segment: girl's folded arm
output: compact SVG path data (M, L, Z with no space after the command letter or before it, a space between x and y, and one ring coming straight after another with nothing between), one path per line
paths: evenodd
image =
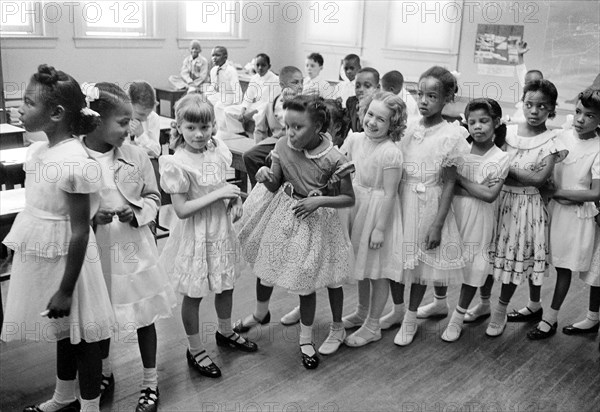
M543 159L539 168L532 170L521 169L513 166L510 167L509 172L509 177L523 184L537 187L541 187L551 175L555 164L556 159L555 154L550 154Z
M592 181L591 188L587 190L571 190L557 189L554 193L552 197L556 199L565 200L576 202L596 202L600 200L600 179L593 179Z
M490 187L484 184L479 184L471 181L460 175L459 175L457 180L458 184L462 187L473 197L484 201L488 203L493 203L498 196L501 190L504 183L504 179L498 179L494 185Z

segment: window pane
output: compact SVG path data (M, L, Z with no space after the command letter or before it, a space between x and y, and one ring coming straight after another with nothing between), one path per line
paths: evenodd
M240 13L233 13L234 10L239 10L240 6L239 2L231 1L222 1L220 2L208 1L185 2L185 11L186 31L194 33L207 33L232 34L233 19Z
M2 7L2 16L1 20L0 31L3 34L23 35L32 34L36 34L34 25L33 16L31 11L35 10L39 10L40 4L35 4L31 1L27 2L11 2L13 3L3 2Z
M110 2L85 2L84 9L84 17L85 35L112 36L116 35L121 36L146 36L146 30L145 24L146 14L145 2L139 1L112 1Z

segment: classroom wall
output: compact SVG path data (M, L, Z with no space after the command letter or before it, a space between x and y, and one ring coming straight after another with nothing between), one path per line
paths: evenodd
M258 5L262 15L253 21L240 14L244 41L238 42L203 40L203 56L209 57L211 48L218 43L228 46L231 60L243 65L259 52L265 52L271 56L274 71L291 64L303 69L306 55L311 52L320 52L325 58L324 78L337 80L340 60L348 53L360 54L364 66L374 66L382 73L395 69L400 70L408 81L416 81L421 73L431 65L438 64L461 71L460 93L468 98L484 94L512 104L521 96L516 78L479 74L474 59L475 36L478 24L518 24L524 26L524 37L531 50L525 57L526 67L541 69L559 88L560 99L567 100L592 82L599 69L598 42L600 2L593 0L559 2L537 1L520 2L517 10L514 1L452 1L463 9L463 19L455 23L460 38L455 53L427 53L386 49L386 34L389 24L402 28L402 21L387 21L393 0L363 1L362 34L358 46L339 46L325 41L318 44L308 41L307 28L314 18L314 5L321 7L320 19L324 19L327 2L283 0L278 2L245 2ZM167 76L178 72L182 60L187 54L187 49L178 47L178 2L157 2L157 15L164 39L157 47L131 48L112 42L110 47L102 48L76 47L73 37L74 27L66 16L54 24L57 40L52 48L7 47L4 40L0 39L6 98L18 98L24 85L39 63L50 63L70 73L80 81L108 80L123 84L134 79L145 79L156 86L167 85ZM410 2L414 14L408 17L413 21L416 17L423 26L449 16L443 2L438 13L427 13L423 1ZM351 33L358 28L341 24L342 29ZM561 101L560 110L571 110L572 106ZM339 8L354 0L334 2ZM332 24L332 30L340 30L339 25Z
M155 86L168 85L168 75L178 73L184 57L188 55L187 47L178 48L178 11L177 2L157 2L157 16L164 39L158 47L132 48L113 42L106 48L75 47L74 32L73 23L69 22L68 13L63 13L63 17L53 24L57 39L55 47L47 48L47 46L33 48L18 46L14 48L8 47L4 39L0 39L0 47L2 55L2 66L7 99L20 98L21 90L40 63L48 63L72 75L80 82L112 81L121 84L137 79L145 79ZM202 42L202 55L210 60L211 48L219 43L228 47L230 59L245 66L258 52L264 52L272 56L275 67L282 65L276 57L282 47L282 38L278 34L278 23L266 24L268 17L264 16L263 20L255 23L244 22L242 32L246 41L233 44L227 41L210 40Z

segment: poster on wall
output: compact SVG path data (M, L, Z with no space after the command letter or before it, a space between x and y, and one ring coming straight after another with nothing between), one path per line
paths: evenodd
M475 46L474 62L477 63L478 70L478 74L510 77L514 76L514 66L519 64L518 45L523 39L524 29L524 25L504 25L478 24Z

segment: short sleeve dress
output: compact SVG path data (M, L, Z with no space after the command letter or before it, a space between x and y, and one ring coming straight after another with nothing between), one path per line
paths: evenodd
M442 228L440 245L435 249L427 250L425 240L438 211L444 183L442 174L444 167L459 166L458 159L471 151L466 139L468 132L456 123L442 122L431 127L425 127L421 121L411 123L400 143L404 160L402 181L400 187L400 199L403 216L404 246L403 250L405 277L407 282L444 286L453 283L461 283L463 279L464 260L462 256L462 243L452 206L448 212Z
M279 286L299 295L307 295L322 287L339 287L352 276L353 260L352 246L346 230L342 225L337 209L321 207L303 220L295 216L293 208L300 200L314 194L329 195L329 181L335 173L341 176L351 173L352 165L333 145L328 135L323 134L321 144L311 153L293 148L289 145L287 136L280 138L272 154L273 161L271 168L276 180L283 183L272 197L264 196L263 189L253 189L246 203L259 203L252 197L259 196L266 202L246 212L246 207L239 235L245 260L252 265L254 274L266 283Z
M494 277L503 283L512 283L518 285L525 279L531 279L534 285L542 285L548 252L548 214L538 188L531 186L514 186L505 184L498 199L498 213L495 240L494 263ZM563 160L568 152L556 137L556 132L549 130L532 137L518 136L518 124L507 127L506 152L511 156L510 167L533 170L542 164L543 159L551 155L555 157L557 163Z
M64 274L71 237L71 229L67 193L91 195L90 220L98 208L98 192L101 187L101 174L99 164L90 158L78 139L70 138L50 147L48 142L33 143L28 150L24 168L26 172L26 207L16 218L11 230L4 240L4 244L15 251L3 325L2 340L8 341L15 340L57 341L68 338L72 344L100 341L112 337L115 321L97 250L94 232L90 229L86 255L73 293L70 316L55 319L39 316L45 310L50 299L58 290Z
M462 196L458 195L453 198L453 207L458 227L463 243L463 256L466 266L464 270L464 279L463 283L475 287L481 287L492 270L492 257L494 232L496 225L496 202L489 203L471 196ZM494 179L505 179L508 174L510 156L494 144L483 156L470 153L463 156L463 163L458 169L458 173L470 181L479 184Z
M594 217L598 212L592 201L577 205L565 205L553 199L548 206L551 215L549 245L549 263L558 268L570 269L572 271L587 271L590 267L593 251L595 232L595 222ZM567 157L554 167L553 180L557 188L568 190L589 190L593 179L600 179L600 138L597 134L593 139L581 140L573 130L563 130L557 138L569 151Z
M176 291L188 297L201 298L213 293L219 293L233 289L235 279L239 272L240 254L239 243L227 210L227 201L220 200L212 203L186 219L179 219L174 227L160 256L161 265L171 277ZM161 179L160 184L164 191L170 194L185 194L188 200L200 198L226 185L226 172L232 160L232 154L221 139L213 137L215 144L209 144L209 148L201 153L192 153L182 148L178 149L174 155L160 156L159 161Z
M403 263L402 254L403 240L402 217L399 194L397 189L394 196L392 209L389 216L384 236L383 246L377 249L373 249L369 247L371 233L375 227L384 201L383 174L386 169L397 169L402 173L402 153L399 147L389 139L372 140L363 133L351 133L346 139L341 151L346 153L354 165L355 171L352 184L355 194L355 206L349 210L350 216L350 235L355 255L354 274L357 280L387 278L400 283L403 279Z

